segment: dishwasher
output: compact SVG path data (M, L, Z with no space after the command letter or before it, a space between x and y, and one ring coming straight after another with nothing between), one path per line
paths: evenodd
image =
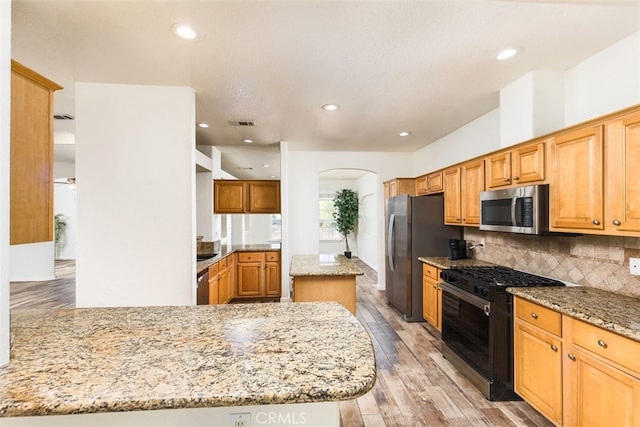
M209 305L209 283L208 285L209 277L209 270L207 267L204 271L200 272L197 276L197 281L196 285L197 289L197 305Z

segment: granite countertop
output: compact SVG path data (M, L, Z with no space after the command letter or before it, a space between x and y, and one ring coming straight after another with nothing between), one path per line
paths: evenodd
M418 260L424 263L432 265L440 269L444 269L460 267L467 267L490 266L494 266L496 265L488 262L470 258L464 259L453 260L447 257L419 257Z
M318 254L314 255L293 255L290 267L289 275L293 277L300 276L348 276L363 275L364 271L355 265L352 261L341 254Z
M590 287L576 286L567 287L523 288L507 288L507 291L514 295L586 322L635 340L640 342L640 299L610 292Z
M270 251L280 251L281 247L280 243L275 243L273 244L256 244L234 245L221 245L219 254L214 257L201 261L197 262L197 273L199 274L209 267L223 258L234 252Z
M0 417L67 414L164 409L278 404L347 400L363 395L372 388L376 379L375 357L370 337L358 320L339 304L333 302L285 304L243 304L225 305L67 309L54 311L25 311L12 314L12 330L15 334L14 355L9 364L0 369Z

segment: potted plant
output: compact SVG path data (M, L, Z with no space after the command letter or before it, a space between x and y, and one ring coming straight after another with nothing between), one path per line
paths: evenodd
M63 214L56 214L54 218L54 243L56 254L56 259L58 254L60 247L64 245L64 236L67 223Z
M347 258L351 258L351 253L348 241L348 235L355 230L357 224L359 204L357 192L350 189L342 189L337 192L333 200L333 204L335 208L333 215L336 221L336 225L338 232L344 236L346 247L344 254Z

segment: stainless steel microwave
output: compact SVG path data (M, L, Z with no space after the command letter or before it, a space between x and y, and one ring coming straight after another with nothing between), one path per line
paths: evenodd
M497 231L528 234L547 234L549 221L549 184L543 184L480 192L480 230Z

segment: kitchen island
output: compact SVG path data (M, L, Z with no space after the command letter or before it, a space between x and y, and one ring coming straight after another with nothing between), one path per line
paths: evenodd
M364 274L363 270L356 266L351 260L340 254L323 254L319 255L293 255L289 273L293 280L293 302L324 301L335 301L340 303L355 316L356 310L356 276Z
M339 425L338 401L356 398L370 390L376 379L375 359L371 339L360 323L336 302L297 304L238 304L219 306L190 306L95 308L18 312L12 316L13 347L10 363L0 369L0 426L161 425L230 425L231 414L243 414L258 425L260 416L279 419L279 425L294 425L304 417L306 425Z

